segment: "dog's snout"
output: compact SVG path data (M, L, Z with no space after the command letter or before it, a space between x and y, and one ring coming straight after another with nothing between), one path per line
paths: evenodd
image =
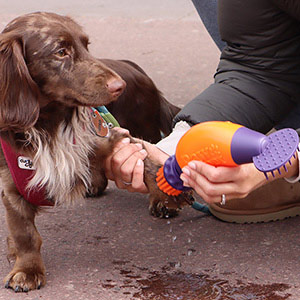
M106 84L107 90L111 93L113 97L117 97L121 95L124 90L126 86L126 82L122 79L120 79L112 78L108 80Z

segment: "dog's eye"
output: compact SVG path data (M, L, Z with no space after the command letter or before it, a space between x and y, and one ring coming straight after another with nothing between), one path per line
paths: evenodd
M56 55L60 57L64 57L68 55L67 50L64 48L60 49L56 52Z

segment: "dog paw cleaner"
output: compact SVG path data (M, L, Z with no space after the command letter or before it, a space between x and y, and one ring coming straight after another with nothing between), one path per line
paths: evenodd
M246 163L253 162L257 169L265 174L268 180L268 171L274 176L275 169L280 173L282 168L287 171L286 165L294 155L298 148L299 140L298 134L295 130L288 128L277 131L267 136L238 124L220 121L210 121L197 124L187 131L180 140L177 145L175 155L171 156L159 170L156 179L158 187L167 194L175 196L190 188L184 187L180 177L183 167L193 160L199 160L214 166L224 166L231 167Z

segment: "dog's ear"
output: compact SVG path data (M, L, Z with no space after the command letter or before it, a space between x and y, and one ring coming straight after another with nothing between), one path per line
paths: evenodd
M24 58L24 47L22 38L12 34L11 32L0 34L0 131L8 130L19 131L23 131L34 125L39 115L39 107L38 103L39 91L38 87L31 77Z

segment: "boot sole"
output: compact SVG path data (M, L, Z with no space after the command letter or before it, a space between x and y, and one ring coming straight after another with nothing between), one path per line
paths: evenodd
M264 223L273 221L277 221L293 217L300 216L300 206L296 206L281 210L274 212L267 213L263 214L259 214L247 215L243 214L237 215L239 214L233 214L223 213L219 211L217 211L209 205L209 209L212 214L213 215L217 218L223 221L233 223L243 224L260 223Z

